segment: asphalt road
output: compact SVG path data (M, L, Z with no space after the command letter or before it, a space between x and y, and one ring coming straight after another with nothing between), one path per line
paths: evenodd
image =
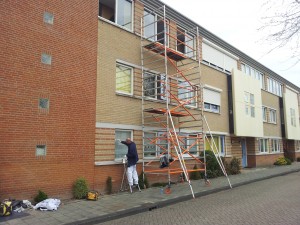
M300 172L298 172L253 183L199 198L179 203L147 212L107 222L101 223L101 225L115 225L119 224L126 225L140 225L144 224L151 225L188 225L190 224L199 225L203 224L208 225L269 225L300 225Z

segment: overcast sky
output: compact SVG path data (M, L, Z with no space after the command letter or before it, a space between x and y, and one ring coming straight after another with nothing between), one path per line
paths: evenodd
M273 71L296 85L300 88L300 63L294 66L295 60L291 59L291 50L287 47L268 53L272 46L263 41L266 36L266 32L257 30L262 26L262 22L261 18L266 14L266 9L261 7L266 0L198 0L161 0L167 5L179 12L225 41L235 47Z

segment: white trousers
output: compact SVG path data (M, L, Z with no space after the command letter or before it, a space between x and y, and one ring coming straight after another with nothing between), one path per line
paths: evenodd
M127 168L127 176L129 185L132 186L134 183L135 185L138 184L138 175L136 169L136 165L134 165Z

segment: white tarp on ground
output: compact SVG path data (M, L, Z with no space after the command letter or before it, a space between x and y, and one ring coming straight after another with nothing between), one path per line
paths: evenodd
M47 199L40 202L33 207L35 209L46 210L44 211L48 210L53 211L53 210L57 210L61 202L59 199Z

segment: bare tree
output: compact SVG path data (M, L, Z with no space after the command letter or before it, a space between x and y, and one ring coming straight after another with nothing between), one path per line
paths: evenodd
M267 0L263 7L266 13L262 20L264 25L258 30L267 30L269 34L267 36L265 40L274 45L269 52L269 53L276 49L288 46L291 50L291 58L295 59L295 63L294 65L300 62L300 4L300 0Z

